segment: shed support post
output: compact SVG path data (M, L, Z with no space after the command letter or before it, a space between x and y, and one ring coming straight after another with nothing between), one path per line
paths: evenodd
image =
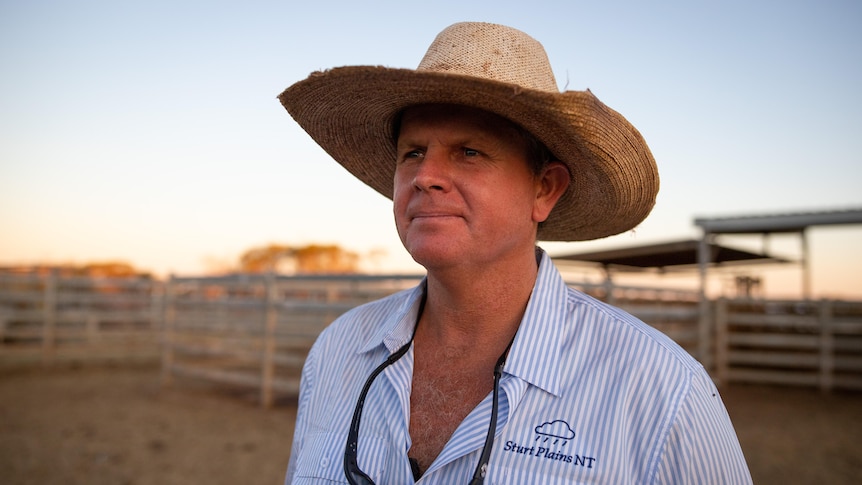
M698 348L698 358L703 365L707 370L712 372L711 340L710 309L709 301L707 297L707 271L711 258L710 249L709 251L712 234L705 229L698 248L698 259L700 283L699 294Z

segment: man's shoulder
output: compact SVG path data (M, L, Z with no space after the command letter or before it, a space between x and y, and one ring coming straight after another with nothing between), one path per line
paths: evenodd
M391 314L395 312L406 310L405 306L409 304L411 297L415 292L417 288L408 288L410 289L401 290L389 295L370 301L360 304L348 310L337 319L336 322L343 320L367 319L373 317L377 317Z
M348 338L357 342L369 337L371 333L378 329L380 325L389 320L394 314L406 312L411 299L411 295L415 292L417 288L413 288L400 291L378 299L363 303L349 309L339 316L323 330L319 339Z
M589 327L588 331L599 333L603 335L612 335L617 342L622 341L639 349L641 351L632 353L634 357L649 358L657 353L662 354L668 359L694 372L700 372L702 368L701 364L677 342L658 329L646 323L638 317L620 307L604 302L570 287L568 294L568 301L574 319Z

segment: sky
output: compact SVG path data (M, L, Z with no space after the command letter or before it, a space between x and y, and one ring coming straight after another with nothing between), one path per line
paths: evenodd
M654 212L635 230L599 241L542 244L552 255L699 237L694 218L862 208L862 3L853 1L730 1L722 2L556 1L452 1L420 2L152 0L148 2L0 0L0 265L121 260L156 274L197 275L234 265L244 250L268 244L336 244L367 257L364 269L376 272L418 272L395 233L390 201L360 183L327 156L288 115L275 98L282 90L316 70L347 64L414 68L437 33L454 22L469 20L501 23L523 30L544 44L561 90L589 90L641 130L657 161L662 185ZM862 298L862 226L815 229L811 235L815 293ZM799 284L796 270L781 269L769 284L776 289ZM797 241L775 241L769 248L793 257L799 253Z

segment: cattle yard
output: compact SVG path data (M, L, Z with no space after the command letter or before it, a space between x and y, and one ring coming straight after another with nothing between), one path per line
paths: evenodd
M196 379L257 390L261 406L270 407L280 397L295 396L298 390L300 370L310 346L323 328L340 314L360 304L416 285L422 278L416 275L366 275L288 276L269 274L243 274L219 277L167 279L67 277L51 274L0 274L0 366L52 365L69 362L159 363L164 385L178 385ZM701 305L695 292L574 283L569 284L621 307L669 335L702 362L719 385L735 383L778 384L833 390L862 390L862 302L819 300L716 299Z

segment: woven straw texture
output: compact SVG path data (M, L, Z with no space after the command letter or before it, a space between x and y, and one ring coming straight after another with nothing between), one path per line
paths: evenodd
M546 221L539 226L538 239L548 241L576 241L602 238L632 229L648 215L654 205L659 186L656 164L642 136L625 118L602 103L590 91L558 91L551 67L541 44L520 31L499 25L479 23L460 23L450 27L439 34L416 70L369 66L348 66L315 73L285 90L278 98L290 114L326 152L358 178L385 196L392 198L395 161L394 124L399 113L408 106L430 103L444 103L470 106L498 114L520 125L545 144L559 160L567 164L572 177L571 184Z

